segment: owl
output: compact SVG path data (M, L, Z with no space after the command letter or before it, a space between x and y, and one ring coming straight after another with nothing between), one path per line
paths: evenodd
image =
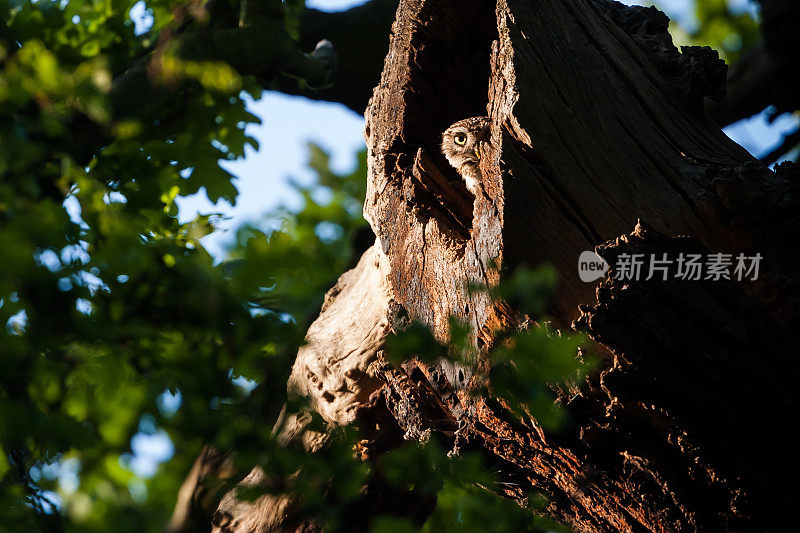
M443 133L441 149L448 162L457 170L464 180L468 190L476 196L480 188L482 178L479 163L481 155L480 150L481 143L489 142L489 135L490 121L488 117L471 117L457 122L452 125Z

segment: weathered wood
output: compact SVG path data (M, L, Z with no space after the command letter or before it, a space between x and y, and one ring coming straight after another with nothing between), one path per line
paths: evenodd
M310 405L330 424L344 425L353 422L357 410L380 385L377 379L368 375L367 370L391 328L390 294L388 290L386 259L376 247L371 247L362 257L356 268L342 275L333 288L328 291L319 316L308 329L304 345L300 348L289 379L289 393L310 398Z
M558 320L569 321L577 303L590 301L592 287L579 281L575 266L578 253L628 231L640 218L665 235L692 235L714 252L761 252L767 256L765 281L745 288L777 309L796 308L796 288L781 296L793 304L775 301L774 286L797 285L797 274L786 268L785 253L797 240L788 231L776 240L771 230L782 224L797 227L797 217L783 213L780 224L768 223L769 214L787 197L771 193L780 180L722 133L701 109L703 95L716 93L717 64L695 49L689 59L681 60L667 33L667 18L653 8L628 7L600 0L563 2L556 6L510 2L499 10L500 41L492 72L492 118L503 126L501 155L508 178L503 181L505 206L503 250L509 263L552 261L563 276L554 311Z
M447 216L469 195L460 179L440 153L441 133L451 124L464 117L486 115L486 93L489 76L488 55L494 35L494 3L481 1L467 4L451 2L403 2L398 12L380 86L376 90L367 113L368 187L364 213L390 262L389 280L392 291L411 316L431 326L436 337L446 339L450 315L468 320L477 332L497 314L485 297L468 295L467 283L497 282L497 276L488 266L500 257L501 207L496 203L498 189L487 187L488 196L475 200L471 221L459 216ZM453 186L446 190L434 175L446 176ZM432 188L440 194L428 193Z
M358 411L381 385L380 381L368 371L392 326L393 309L386 282L386 259L374 245L364 253L355 268L343 274L326 295L320 314L308 329L304 344L299 350L288 383L289 394L306 398L309 404L329 425L348 425L354 421ZM297 515L296 496L272 490L252 501L240 498L235 487L223 497L213 517L214 533L242 533L276 531L292 531L318 527ZM284 411L273 429L280 445L298 447L308 453L314 453L327 443L328 435L309 429L310 416L306 413L288 413ZM239 482L240 487L267 487L278 484L258 466Z
M798 343L768 317L759 316L760 306L733 283L669 281L623 282L608 278L599 286L597 306L584 306L575 325L613 352L600 373L592 377L577 394L565 395L564 401L573 423L568 430L547 437L535 420L519 421L501 403L487 397L471 401L467 395L457 396L460 416L448 415L432 384L436 376L422 364L407 365L404 371L383 367L386 404L408 437L426 440L437 435L456 449L480 450L501 476L498 492L522 502L531 490L544 491L549 497L548 513L579 531L760 531L781 523L791 505L785 478L786 460L792 456L791 443L783 439L781 422L791 418L797 398L788 375L796 376ZM665 238L639 226L633 233L600 246L603 257L613 258L622 253L685 254L704 250L691 238ZM705 318L710 309L714 319Z
M786 517L792 496L786 477L787 459L793 455L792 446L785 440L782 425L791 418L798 399L793 380L798 374L798 339L763 312L763 307L732 281L654 280L632 283L607 278L598 289L598 304L583 309L575 325L614 352L613 364L603 370L597 381L572 408L589 461L602 464L606 473L616 469L637 494L670 493L684 515L678 523L702 530L758 531L777 526ZM611 261L621 253L669 254L707 251L690 237L666 238L640 226L633 233L602 245L598 250ZM590 410L605 406L602 419L582 410L595 401ZM643 476L659 483L661 490L640 481Z

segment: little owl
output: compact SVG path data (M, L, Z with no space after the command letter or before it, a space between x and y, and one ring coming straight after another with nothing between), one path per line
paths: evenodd
M481 143L489 141L489 131L490 121L488 117L472 117L457 122L450 126L443 134L441 149L450 164L457 170L464 180L467 188L473 195L477 195L482 177L479 165Z

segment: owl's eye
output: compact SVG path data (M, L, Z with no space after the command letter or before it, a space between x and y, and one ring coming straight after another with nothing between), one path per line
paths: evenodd
M456 145L462 146L466 143L467 139L467 138L466 134L462 133L456 133L453 138L454 141Z

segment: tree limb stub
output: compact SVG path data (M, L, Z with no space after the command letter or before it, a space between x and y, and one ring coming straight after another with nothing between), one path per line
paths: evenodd
M310 406L331 426L344 426L353 423L360 408L367 404L371 396L382 384L369 369L394 324L395 309L388 292L386 259L374 245L364 253L355 268L343 274L326 295L320 314L308 329L304 345L299 349L288 383L289 394L307 398ZM214 515L214 531L221 533L245 533L295 529L305 522L296 514L296 496L272 491L251 501L240 498L235 489L224 495ZM297 447L311 453L318 451L327 442L327 435L309 429L310 416L306 413L284 413L274 429L280 445ZM256 466L240 483L239 487L266 487L273 483L269 473Z
M306 8L299 16L299 47L304 50L311 49L322 39L330 39L339 55L339 65L332 77L330 85L320 89L314 89L298 84L292 80L280 78L275 82L279 91L289 94L298 94L312 99L340 102L360 115L364 113L374 86L378 83L382 64L387 51L391 25L397 9L397 0L372 0L341 12L329 12Z
M335 285L327 294L320 315L308 329L305 345L300 348L289 379L289 392L310 398L311 405L329 424L348 425L354 421L358 409L380 385L376 379L368 375L367 371L392 327L390 304L391 299L387 284L387 270L386 259L376 247L371 247L362 257L356 268L342 275Z
M467 194L462 182L439 153L440 135L449 125L465 117L486 115L486 92L489 75L488 53L495 31L493 23L494 4L483 1L467 5L448 2L403 2L398 12L381 82L374 95L366 116L366 133L368 149L368 189L364 212L390 262L390 283L395 296L414 318L430 325L438 338L446 339L450 315L469 321L478 332L496 313L485 297L468 295L467 282L483 284L495 281L488 264L500 256L499 240L501 224L496 177L493 186L487 183L488 196L475 199L471 221L454 212ZM441 216L442 211L453 212L455 216ZM464 232L463 224L470 225L468 234Z

